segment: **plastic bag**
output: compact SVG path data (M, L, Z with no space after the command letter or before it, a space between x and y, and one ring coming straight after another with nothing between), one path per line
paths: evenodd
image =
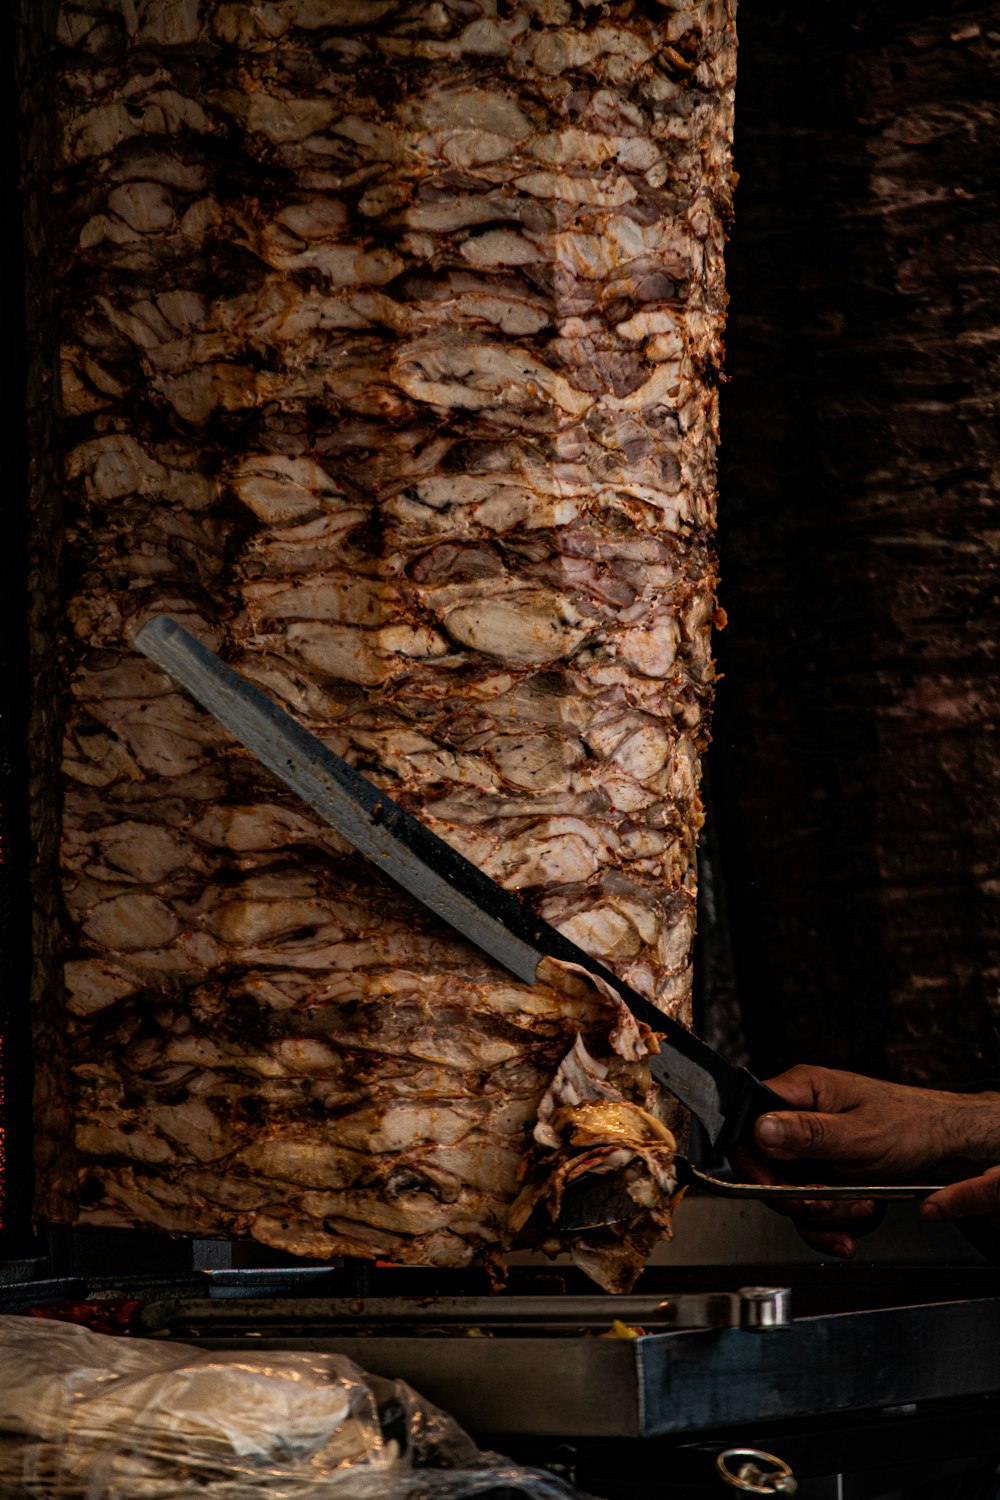
M291 1351L205 1351L186 1344L116 1337L76 1325L0 1315L0 1494L42 1500L274 1500L511 1500L565 1500L574 1493L554 1477L481 1452L456 1423L404 1383L367 1375L343 1355Z

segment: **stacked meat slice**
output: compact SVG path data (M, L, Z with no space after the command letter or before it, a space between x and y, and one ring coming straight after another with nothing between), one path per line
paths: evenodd
M510 1242L510 1203L574 1147L572 1129L533 1135L540 1105L577 1036L626 1113L589 1115L640 1151L651 1149L644 1047L596 992L517 983L436 922L324 828L128 644L131 630L154 612L170 612L466 855L674 1015L689 1018L699 774L712 686L714 460L735 40L724 0L646 7L529 0L512 8L468 0L428 7L387 0L288 0L250 5L190 0L65 0L21 12L29 131L29 253L34 326L36 822L40 851L37 1013L40 1213L77 1222L249 1236L293 1251L462 1264ZM670 1182L660 1170L656 1193L637 1187L647 1229L665 1220ZM45 388L46 341L59 343L58 418ZM49 754L60 695L66 712L62 772ZM61 834L61 895L44 872Z

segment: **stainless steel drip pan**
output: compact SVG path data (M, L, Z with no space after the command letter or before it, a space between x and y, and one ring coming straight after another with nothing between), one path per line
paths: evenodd
M790 1318L783 1326L763 1327L751 1291L628 1297L379 1298L239 1297L237 1287L221 1285L214 1296L150 1301L142 1314L145 1329L217 1349L303 1348L345 1354L375 1374L404 1379L478 1433L576 1437L649 1437L816 1414L856 1411L1000 1390L1000 1296ZM637 1338L603 1338L615 1319L646 1330Z

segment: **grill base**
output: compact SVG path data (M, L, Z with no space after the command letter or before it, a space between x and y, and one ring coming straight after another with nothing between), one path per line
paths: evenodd
M307 1347L348 1354L374 1373L403 1378L455 1415L481 1444L552 1470L604 1500L686 1500L723 1495L715 1457L727 1447L752 1447L781 1456L797 1474L800 1500L950 1500L1000 1500L995 1471L1000 1454L1000 1270L991 1266L785 1265L650 1268L629 1299L604 1297L573 1270L515 1269L505 1292L488 1296L485 1274L384 1267L352 1262L190 1271L191 1244L154 1237L75 1234L56 1238L56 1259L30 1258L0 1267L0 1312L65 1301L131 1299L141 1308L131 1332L169 1335L207 1347ZM739 1288L753 1281L792 1287L792 1326L756 1332L738 1328ZM638 1340L604 1340L594 1335L615 1316L651 1330ZM461 1318L490 1325L476 1338L459 1331Z

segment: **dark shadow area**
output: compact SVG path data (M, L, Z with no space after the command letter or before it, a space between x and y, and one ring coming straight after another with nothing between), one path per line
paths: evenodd
M32 1179L30 1140L32 1087L28 1002L31 956L31 914L29 890L30 844L28 809L28 752L26 740L28 693L26 500L28 461L25 430L26 353L23 240L19 185L19 117L15 76L14 25L6 7L0 14L0 67L3 79L0 145L0 191L5 210L0 226L0 260L4 266L3 335L0 347L4 472L0 503L0 1033L2 1037L0 1115L3 1132L3 1164L0 1254L17 1255L28 1246Z
M727 262L731 302L720 461L722 597L731 625L719 640L720 686L712 765L739 994L753 1067L766 1074L807 1059L919 1082L998 1072L996 855L998 812L996 543L991 521L1000 451L995 332L1000 320L998 47L1000 8L995 4L823 4L742 7L735 157L741 177Z

